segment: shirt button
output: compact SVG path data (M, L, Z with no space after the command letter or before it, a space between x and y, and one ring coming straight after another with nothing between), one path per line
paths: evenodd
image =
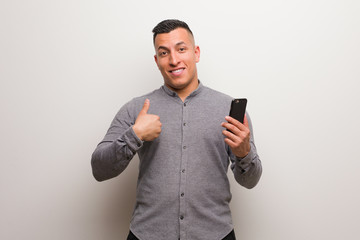
M185 173L185 169L184 170L183 168L182 173Z
M186 146L183 146L183 149L186 149Z
M184 193L181 193L181 197L185 196L184 195Z
M183 123L183 126L186 126L186 123Z
M188 104L184 103L184 107L188 106L186 105Z
M183 220L184 218L184 216L180 216L180 220Z

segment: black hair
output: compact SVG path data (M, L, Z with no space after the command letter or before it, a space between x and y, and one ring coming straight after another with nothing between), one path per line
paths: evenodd
M186 29L193 37L193 34L189 27L185 22L175 19L167 19L169 20L164 20L156 25L152 31L153 33L153 41L155 44L155 39L158 34L167 33L168 33L178 28L182 28Z

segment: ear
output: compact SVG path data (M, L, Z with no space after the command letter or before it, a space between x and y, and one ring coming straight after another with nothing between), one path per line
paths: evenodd
M199 46L195 46L195 58L197 64L200 60L200 50Z
M157 56L155 53L154 58L154 59L158 67L159 68Z

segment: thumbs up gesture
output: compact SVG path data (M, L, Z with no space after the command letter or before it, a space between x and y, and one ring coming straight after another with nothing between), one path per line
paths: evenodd
M158 137L160 135L161 131L161 126L160 117L156 115L146 113L149 111L150 103L149 99L146 99L142 108L138 115L134 125L133 124L133 129L136 135L143 141L151 141Z

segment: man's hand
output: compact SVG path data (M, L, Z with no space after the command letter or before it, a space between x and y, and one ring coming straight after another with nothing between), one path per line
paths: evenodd
M143 141L151 141L158 137L160 135L161 131L161 127L162 125L160 121L160 117L156 115L149 114L147 113L149 109L150 105L150 103L149 99L146 99L143 106L142 110L139 113L136 120L134 126L133 124L133 129L136 135Z
M245 114L244 120L244 124L240 123L240 122L233 118L228 116L224 118L229 122L223 122L221 125L231 131L223 130L223 135L227 137L224 140L229 146L236 157L241 158L245 157L249 152L250 150L250 132L248 122Z

